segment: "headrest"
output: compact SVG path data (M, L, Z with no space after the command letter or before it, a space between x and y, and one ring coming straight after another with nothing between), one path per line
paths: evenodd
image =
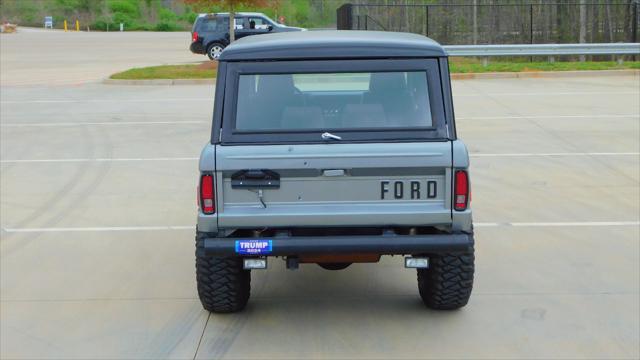
M372 73L370 78L369 91L372 92L386 92L401 91L406 89L406 85L404 73L400 72L381 72L379 73Z
M276 75L260 75L258 82L258 87L257 89L258 93L275 95L280 94L291 94L295 93L295 89L292 76L291 74L278 74Z

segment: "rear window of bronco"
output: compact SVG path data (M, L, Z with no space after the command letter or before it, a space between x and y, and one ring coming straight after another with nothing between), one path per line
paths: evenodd
M398 128L431 127L432 123L427 88L426 72L414 71L412 72L381 72L288 74L240 75L238 91L238 108L236 114L236 130L248 130L252 131L271 130L332 129L330 130L369 128Z
M400 60L389 62L375 60L334 62L329 61L289 62L289 66L282 66L286 62L256 63L251 64L231 63L226 86L231 92L225 91L225 109L232 108L231 112L225 111L224 132L230 136L225 140L234 140L291 142L317 140L322 133L328 131L346 140L360 141L388 139L436 138L446 136L440 79L436 60Z

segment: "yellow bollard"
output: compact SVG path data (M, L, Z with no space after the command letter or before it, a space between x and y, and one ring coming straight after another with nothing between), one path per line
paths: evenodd
M77 19L75 23L76 31L79 31L79 22Z
M65 19L63 23L64 25L64 30L66 33L67 29L67 22Z

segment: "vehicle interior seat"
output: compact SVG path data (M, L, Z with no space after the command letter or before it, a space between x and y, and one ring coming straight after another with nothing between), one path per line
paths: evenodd
M342 115L342 128L376 128L388 126L387 121L383 107L381 104L347 104L344 109Z
M371 74L368 92L364 94L363 101L366 104L380 104L384 110L387 122L386 127L401 126L406 126L405 116L413 109L413 100L408 89L404 73L398 72L380 72Z
M281 129L321 129L325 128L322 109L317 106L297 106L295 107L287 107L284 109Z
M251 105L253 115L261 120L256 128L261 129L276 129L281 127L283 122L283 113L285 108L290 107L303 106L303 97L294 85L292 74L278 74L276 75L259 75L255 102Z

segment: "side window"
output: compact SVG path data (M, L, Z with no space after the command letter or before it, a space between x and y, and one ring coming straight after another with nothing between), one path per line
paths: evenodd
M228 32L229 30L229 22L228 18L221 18L217 20L217 23L216 30L220 32Z
M219 17L210 17L202 19L198 26L198 31L203 32L217 32L228 31L228 19Z
M244 17L235 17L234 20L235 29L237 30L241 30L246 28L245 24L246 18Z
M271 25L267 20L261 17L250 17L249 20L249 27L250 29L263 30L268 30L268 26Z
M214 32L217 30L218 26L218 21L215 19L204 19L201 26L201 31L204 32Z

